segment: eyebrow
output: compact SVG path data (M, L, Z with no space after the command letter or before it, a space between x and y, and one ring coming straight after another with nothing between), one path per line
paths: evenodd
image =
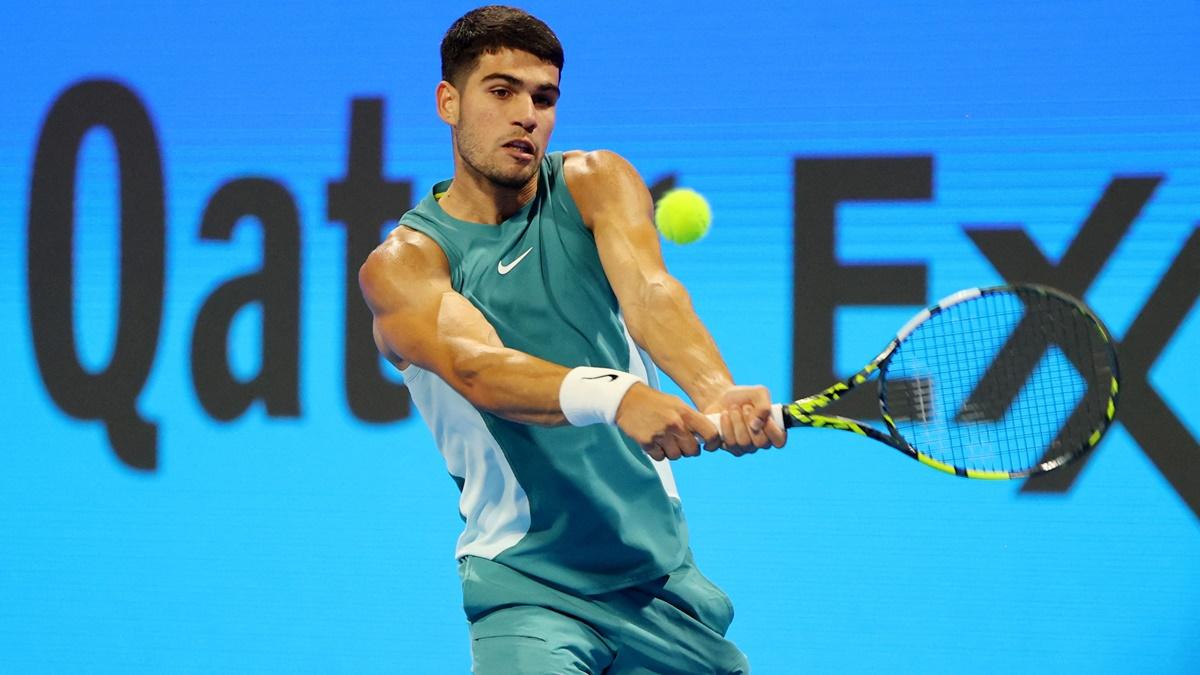
M525 82L519 78L503 72L497 72L486 75L482 79L483 83L489 80L497 79L501 80L515 87L519 88L524 86ZM535 88L536 91L552 91L556 96L560 96L561 92L558 86L550 83L546 83L540 85Z

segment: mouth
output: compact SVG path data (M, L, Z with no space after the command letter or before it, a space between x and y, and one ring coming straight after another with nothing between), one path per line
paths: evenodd
M514 156L524 160L531 160L535 157L536 149L532 142L522 139L515 139L504 144L502 147L509 149Z

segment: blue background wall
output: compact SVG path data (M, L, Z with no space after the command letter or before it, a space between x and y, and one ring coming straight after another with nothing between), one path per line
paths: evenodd
M441 34L470 4L116 3L106 7L49 2L5 10L0 75L6 94L0 132L0 438L0 671L465 672L470 663L453 557L457 493L420 419L368 425L351 412L342 388L345 227L327 216L327 184L345 177L352 99L383 100L384 174L422 194L452 171L447 133L432 111ZM1021 225L1051 262L1063 254L1113 178L1154 176L1162 179L1085 295L1120 339L1133 324L1200 221L1200 4L1162 3L798 3L792 5L607 3L603 9L536 2L526 6L553 26L568 51L554 149L610 147L630 159L650 182L669 175L709 196L717 219L705 241L664 251L741 382L762 382L784 399L792 387L793 238L804 236L793 197L793 162L816 157L911 156L932 158L932 195L925 200L844 204L837 209L836 257L845 263L926 265L928 302L962 287L1003 281L965 232L964 225ZM1065 494L1030 494L1017 485L968 482L937 474L874 444L831 432L795 433L787 449L737 459L721 454L675 464L699 563L733 597L739 613L731 632L759 672L1196 672L1200 667L1200 535L1197 487L1195 351L1200 347L1200 316L1188 308L1145 375L1190 442L1156 449L1118 423ZM137 409L158 427L157 469L135 470L116 457L102 422L68 417L48 394L31 337L26 256L35 148L47 113L64 90L89 79L117 80L139 96L158 135L166 195L166 280L157 353ZM263 236L246 218L228 242L200 240L200 215L221 184L249 175L276 180L297 203L300 229L299 416L271 416L260 402L232 421L218 422L199 403L191 372L192 330L202 303L225 281L259 268ZM95 128L80 145L75 219L75 321L80 363L96 373L106 368L115 344L120 262L117 154L109 132ZM844 374L860 366L919 305L839 308L833 363ZM237 315L230 337L232 371L249 380L259 370L261 310L253 304ZM1166 449L1185 459L1173 482L1149 457Z

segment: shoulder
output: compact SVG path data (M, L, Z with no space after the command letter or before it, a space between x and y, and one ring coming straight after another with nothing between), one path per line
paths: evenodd
M359 270L359 284L365 298L373 308L395 303L404 296L403 289L412 287L413 282L449 279L449 264L440 246L428 236L401 224L391 231L387 237L373 250Z
M594 216L604 211L619 207L628 202L642 208L642 202L650 198L642 178L630 162L620 155L609 150L579 151L579 150L563 152L563 175L569 191L586 223L592 228Z
M579 186L586 187L594 183L630 174L637 175L636 171L630 162L614 151L603 149L589 151L575 150L563 152L563 173L569 187Z

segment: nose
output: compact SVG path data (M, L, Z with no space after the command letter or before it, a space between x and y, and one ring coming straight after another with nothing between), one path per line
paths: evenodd
M537 127L536 112L536 107L531 96L522 96L515 112L516 116L512 124L522 127L526 133L530 133Z

